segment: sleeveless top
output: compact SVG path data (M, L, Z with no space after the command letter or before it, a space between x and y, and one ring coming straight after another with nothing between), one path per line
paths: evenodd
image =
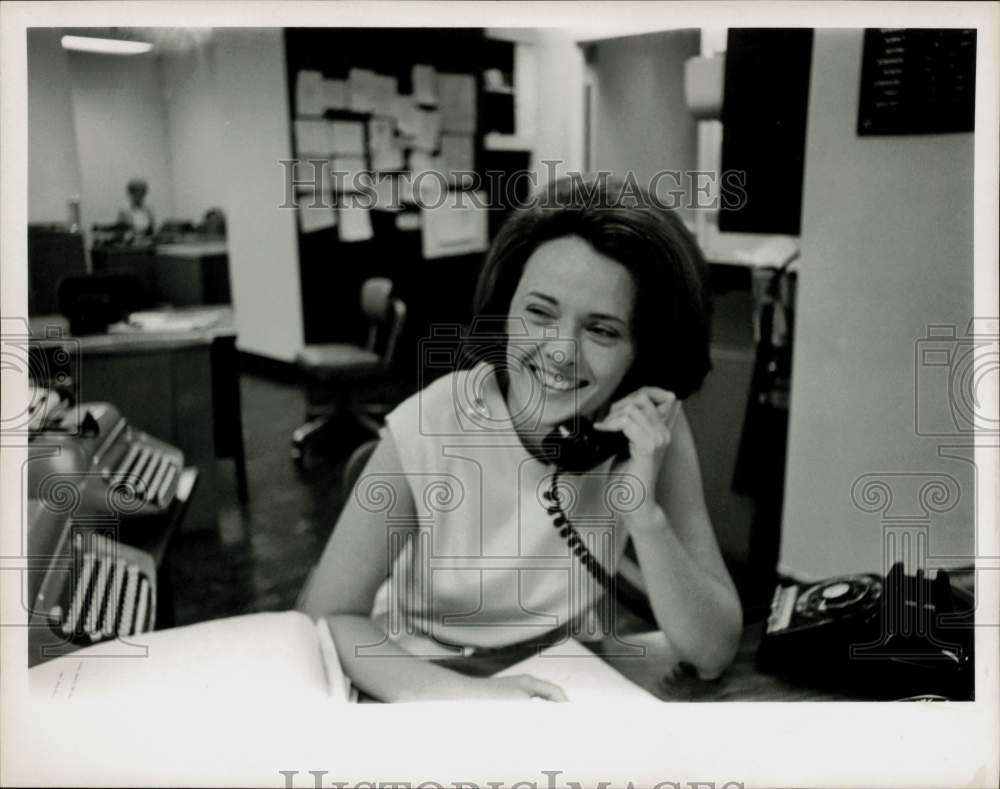
M441 377L391 411L384 430L391 434L414 506L412 516L396 512L394 487L405 480L387 480L383 474L362 475L354 491L362 508L384 514L389 554L397 557L377 594L371 615L393 640L412 653L434 657L477 648L495 648L526 641L587 618L593 631L596 602L604 602L604 588L584 566L554 523L545 494L551 489L555 468L531 455L519 440L491 366L485 364ZM610 473L611 459L581 474L558 473L558 490L563 510L593 556L612 578L625 545L624 528L616 527L618 514L638 499L624 476Z

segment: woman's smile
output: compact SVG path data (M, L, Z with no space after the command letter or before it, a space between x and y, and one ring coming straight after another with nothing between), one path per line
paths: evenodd
M568 393L587 386L589 382L561 371L554 370L550 367L540 367L535 364L528 363L527 367L546 391L558 394Z

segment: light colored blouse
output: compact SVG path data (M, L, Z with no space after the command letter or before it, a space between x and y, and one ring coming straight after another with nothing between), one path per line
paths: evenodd
M604 588L587 569L555 525L545 493L551 489L555 468L530 455L518 437L491 367L485 364L439 378L388 414L386 429L394 440L416 512L412 518L396 512L394 492L383 474L362 476L354 490L360 504L371 511L384 513L390 555L400 549L388 577L377 593L372 616L395 641L412 653L432 657L485 647L500 647L531 639L568 624L593 630L599 626L595 603L604 601ZM557 475L563 509L587 548L612 577L624 547L623 528L616 528L617 516L633 492L610 472L611 459L587 473Z

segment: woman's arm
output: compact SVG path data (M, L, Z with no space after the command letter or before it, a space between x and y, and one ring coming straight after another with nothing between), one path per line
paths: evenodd
M650 603L658 624L687 662L691 663L703 678L715 678L729 665L737 651L742 629L742 608L733 583L724 564L706 508L696 450L692 434L683 412L678 411L656 483L655 500L622 517L633 540Z
M372 512L363 508L353 493L349 497L299 604L300 609L315 618L326 617L342 664L352 682L371 696L386 701L462 698L526 698L534 696L559 700L563 693L556 687L527 676L492 679L471 678L408 653L390 639L370 616L375 595L391 569L395 556L390 556L384 512ZM392 437L385 433L359 479L376 475L393 488L396 498L393 511L404 518L414 512L412 496L400 465ZM359 647L379 647L358 655Z

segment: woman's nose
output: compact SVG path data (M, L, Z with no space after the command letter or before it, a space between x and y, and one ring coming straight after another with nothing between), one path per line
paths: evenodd
M547 363L551 364L554 368L563 368L575 366L576 362L577 349L575 340L570 337L563 337L548 340L543 347L543 357Z

